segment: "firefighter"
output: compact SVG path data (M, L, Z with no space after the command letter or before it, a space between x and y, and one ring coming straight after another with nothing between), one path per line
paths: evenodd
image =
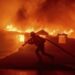
M36 45L37 48L35 52L39 60L39 61L43 61L42 60L40 53L44 55L49 57L49 59L53 61L54 59L55 58L51 55L45 52L45 47L44 49L45 46L44 45L46 41L47 40L43 38L36 34L37 33L31 32L31 37L28 41L23 44L23 46L28 43L28 44L32 44Z

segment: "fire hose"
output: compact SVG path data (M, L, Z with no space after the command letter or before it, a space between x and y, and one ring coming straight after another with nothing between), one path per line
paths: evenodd
M66 50L62 47L58 45L52 41L48 39L44 38L46 40L50 43L52 44L61 50L65 53L69 55L74 58L75 58L75 56ZM27 44L29 40L30 41L32 39L30 39L21 46L23 46Z
M60 49L67 54L75 58L75 56L66 50L62 47L53 42L53 41L46 39L47 41L55 46Z

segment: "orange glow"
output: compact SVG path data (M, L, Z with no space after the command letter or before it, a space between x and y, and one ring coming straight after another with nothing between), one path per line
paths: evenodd
M40 37L45 38L47 37L44 35L39 35Z
M48 32L49 35L55 36L61 33L64 33L68 35L68 37L72 37L71 34L73 34L75 32L73 28L72 30L72 28L67 30L68 29L63 29L57 28L53 29L48 27L44 27L43 30L46 30L44 31ZM29 33L33 31L33 32L37 32L41 30L40 29L39 27L36 31L35 27L33 28L34 27L29 27L25 30L24 31L20 30L15 26L11 24L10 25L6 25L5 30L8 31L16 32L23 33L28 32ZM41 35L40 36L45 38L45 36ZM74 35L73 38L75 38ZM22 36L20 37L22 38ZM20 40L21 40L21 39L20 38ZM23 41L24 40L22 40L22 41Z
M64 33L67 34L70 38L72 33L73 34L75 32L73 28L72 30L72 28L68 30L66 29L60 30L62 29L51 29L45 28L43 29L49 33L49 35L56 36L56 35L62 33L60 34Z
M20 34L19 36L18 34L18 38L19 42L24 43L25 39L24 35Z
M70 31L63 30L65 31L63 33L70 35L75 31L72 29L68 30Z
M11 24L9 25L7 25L5 29L6 31L17 32L21 33L24 32L20 30L16 27ZM20 43L24 43L25 39L25 36L22 34L18 34L18 38L17 38Z
M14 26L11 24L9 25L7 25L5 29L7 31L19 32L23 32L22 31L18 29Z
M54 30L48 33L51 35L55 35L56 34L56 30Z
M35 31L34 28L27 28L29 29L26 30L24 31L29 33Z

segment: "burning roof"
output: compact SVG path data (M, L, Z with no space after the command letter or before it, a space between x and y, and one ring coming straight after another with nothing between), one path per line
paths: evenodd
M37 32L37 34L48 35L48 34L45 30L41 30Z

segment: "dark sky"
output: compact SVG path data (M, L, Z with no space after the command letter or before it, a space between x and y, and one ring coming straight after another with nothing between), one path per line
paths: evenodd
M45 27L62 28L62 27L65 28L63 27L68 28L75 28L75 0L0 0L0 23L1 25L5 25L9 23L12 23L24 29L28 27L32 26L36 28L38 27L39 28L41 24L42 27L46 26Z

